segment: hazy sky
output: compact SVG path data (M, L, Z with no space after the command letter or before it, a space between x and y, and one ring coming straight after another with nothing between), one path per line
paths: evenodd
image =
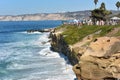
M95 8L94 1L95 0L0 0L0 15L10 15L25 14L40 13L50 13L57 12L72 11L88 10L91 10ZM115 5L116 2L119 1L120 1L120 0L103 0L99 0L97 7L99 7L102 2L105 2L106 6L107 9L111 10L115 10L117 9Z

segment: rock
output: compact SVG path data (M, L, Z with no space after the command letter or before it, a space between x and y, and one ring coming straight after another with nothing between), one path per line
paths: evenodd
M50 36L51 38L51 50L61 53L62 53L66 56L67 56L72 65L74 65L78 63L78 60L76 56L74 51L73 51L71 46L67 44L64 40L63 35L61 35L61 32L53 32L53 34L52 32Z
M120 39L115 37L102 37L98 38L93 41L92 42L93 37L94 36L90 35L84 38L82 41L70 46L64 41L64 37L65 36L61 35L62 31L55 31L50 34L51 39L51 49L60 53L62 53L66 55L71 63L74 65L73 68L74 73L75 73L78 80L115 80L120 78L120 46Z
M93 43L92 41L90 45L89 46L89 47L84 54L85 56L92 55L90 56L103 57L108 57L120 50L120 45L119 47L120 43L120 40L116 38L112 37L99 37L101 38L97 38Z
M47 43L48 42L41 42L42 45L43 43L43 45Z
M119 47L120 43L120 40L114 37L101 37L94 40L94 41L90 43L90 44L86 50L82 55L80 58L79 63L74 66L73 69L73 70L76 75L78 79L79 80L115 80L120 78L120 45Z
M54 29L50 28L52 29L47 29L35 30L27 30L27 33L31 33L38 32L50 32Z
M73 66L73 71L76 72L76 76L78 80L81 80L80 70L80 66L77 64Z

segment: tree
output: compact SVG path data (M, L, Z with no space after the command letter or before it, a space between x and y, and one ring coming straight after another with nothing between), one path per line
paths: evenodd
M100 7L100 8L92 10L91 12L91 16L95 24L96 20L102 20L106 21L108 16L109 15L113 12L106 10L105 3L102 3Z
M111 14L111 12L107 10L97 9L96 9L92 11L92 18L99 20L106 20L107 15Z
M106 10L105 3L101 3L101 5L100 9L105 10Z
M95 9L98 2L98 0L94 0L95 5Z
M119 10L120 4L119 0L116 4L117 9Z

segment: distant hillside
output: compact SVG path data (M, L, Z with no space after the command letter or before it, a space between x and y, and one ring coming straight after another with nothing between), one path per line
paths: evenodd
M120 11L118 11L112 10L112 15L111 13L110 17L116 16L120 17Z
M0 21L30 21L45 20L62 20L77 19L86 18L90 16L91 15L91 11L90 10L86 10L84 11L79 11L71 12L57 13L46 13L32 14L17 15L10 15L0 16ZM112 16L114 14L118 14L118 11L111 11L113 12Z

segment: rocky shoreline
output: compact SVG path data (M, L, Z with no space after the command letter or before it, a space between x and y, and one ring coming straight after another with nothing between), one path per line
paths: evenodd
M51 32L55 29L51 28L48 28L50 29L46 29L34 30L27 30L27 33L31 33L38 32L43 32L41 33L46 32Z
M120 78L120 46L120 38L118 37L100 37L93 40L93 38L91 34L88 36L87 36L81 41L80 42L73 45L69 45L65 42L64 37L64 35L62 35L62 31L59 31L55 30L50 33L51 41L51 48L52 50L60 53L60 54L62 53L67 56L69 60L73 66L73 70L76 75L76 76L78 79L79 80L116 80ZM90 43L90 44L86 46L82 46L88 43L89 41Z
M53 32L50 33L51 43L51 50L58 52L61 54L63 54L68 57L68 58L72 65L74 65L78 63L78 58L77 60L76 55L74 55L74 51L73 51L71 47L70 49L70 47L64 40L62 35L58 33L59 34L57 34Z

